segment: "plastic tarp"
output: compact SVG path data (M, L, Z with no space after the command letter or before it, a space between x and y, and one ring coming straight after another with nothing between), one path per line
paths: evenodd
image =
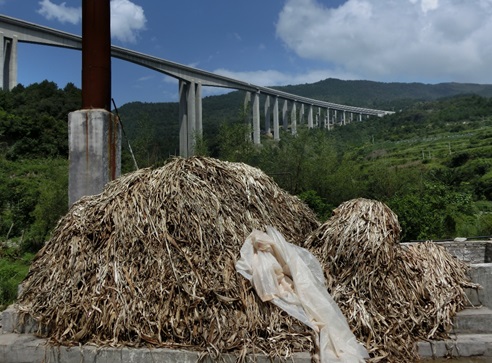
M240 251L241 256L236 265L236 270L251 282L261 300L271 302L317 332L319 337L320 360L324 363L340 362L347 363L355 363L364 362L368 356L367 352L352 333L344 316L339 308L327 291L321 266L317 259L307 250L287 242L279 232L272 227L267 227L267 234L255 229L247 238Z

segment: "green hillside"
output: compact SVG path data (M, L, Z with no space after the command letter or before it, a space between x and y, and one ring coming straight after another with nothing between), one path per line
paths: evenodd
M488 224L491 193L492 131L490 127L492 108L489 96L492 86L454 83L435 85L328 80L311 84L281 87L285 91L342 103L380 108L387 103L389 109L403 103L408 104L395 114L339 127L332 131L300 129L296 138L284 131L279 144L264 136L260 148L247 141L243 107L245 93L237 91L221 96L206 97L203 101L204 136L197 147L199 153L223 159L246 162L259 167L276 179L279 184L293 194L305 194L317 201L320 218L325 218L333 207L348 199L361 196L384 200L398 209L407 228L404 235L406 239L451 237L455 235L491 234ZM51 82L46 81L26 87L20 85L10 92L0 90L0 151L2 167L0 173L0 239L20 238L28 246L40 246L59 216L66 210L67 114L80 106L80 91L70 84L61 89ZM134 102L122 106L119 110L124 126L140 167L161 165L178 152L178 105L174 103L148 103ZM406 219L410 209L402 210L409 197L426 193L430 184L443 188L442 192L447 196L461 193L468 202L466 216L450 213L446 227L438 223L430 230L409 225ZM134 167L126 146L123 151L123 172L132 171ZM477 223L465 218L477 218ZM60 184L62 188L49 187Z

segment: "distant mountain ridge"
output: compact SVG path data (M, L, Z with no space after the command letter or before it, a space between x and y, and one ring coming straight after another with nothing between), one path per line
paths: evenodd
M426 101L466 94L475 94L484 97L492 97L492 85L486 84L458 83L454 82L434 84L393 82L389 83L361 80L344 80L329 78L312 84L292 85L281 87L274 87L280 90L287 92L331 102L352 105L362 107L371 107L385 109L391 109L408 106L416 101Z

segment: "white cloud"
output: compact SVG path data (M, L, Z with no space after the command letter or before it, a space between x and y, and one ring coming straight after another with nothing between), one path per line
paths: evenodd
M492 44L489 39L492 32L492 0L398 0L348 0L337 8L329 8L317 0L287 0L279 16L276 29L277 35L287 47L303 58L326 62L360 78L377 80L432 81L492 82L490 67L492 60Z
M137 40L138 32L145 29L146 19L143 8L128 0L111 0L110 4L111 8L111 34L112 38L124 42L129 42L133 43ZM49 20L56 20L62 23L67 23L76 24L80 23L82 11L81 7L71 7L67 6L65 1L57 5L50 0L43 0L39 2L40 7L37 12Z
M145 29L146 19L143 8L135 4L128 0L111 0L111 27L112 37L124 42L129 42L133 43L136 42L138 32Z
M76 24L80 22L81 18L81 7L67 7L65 2L63 2L59 5L54 4L49 0L43 0L39 2L40 8L37 12L49 20L53 20L54 19L62 23L67 23Z

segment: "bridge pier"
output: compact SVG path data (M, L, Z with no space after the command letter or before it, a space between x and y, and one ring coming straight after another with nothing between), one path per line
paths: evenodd
M179 106L180 134L179 143L180 156L185 157L189 157L194 155L196 142L197 138L202 137L202 111L201 88L201 83L190 82L181 80L179 82Z
M260 136L260 102L259 97L260 93L256 91L253 95L252 106L252 110L253 132L253 143L255 144L259 144L261 143Z
M265 134L268 136L272 135L271 134L271 113L272 111L271 98L268 94L265 99L264 109L265 125Z
M282 111L282 120L283 128L286 132L288 129L288 119L287 115L288 109L288 101L289 100L285 99L283 104Z
M252 126L252 133L248 133L248 139L255 144L261 144L260 133L260 102L259 98L260 92L255 92L252 96L251 92L247 91L245 96L244 105L244 109L246 113L245 117L245 121L247 125Z
M313 105L309 105L308 112L308 128L313 128Z
M292 104L290 116L291 126L291 131L292 135L296 135L297 133L297 113L296 102L294 101L293 100Z
M280 140L279 129L279 97L275 96L273 107L273 132L275 142Z
M0 63L2 66L2 70L0 74L0 87L4 90L12 90L17 84L17 49L18 39L16 35L13 35L12 38L6 37L0 31Z

